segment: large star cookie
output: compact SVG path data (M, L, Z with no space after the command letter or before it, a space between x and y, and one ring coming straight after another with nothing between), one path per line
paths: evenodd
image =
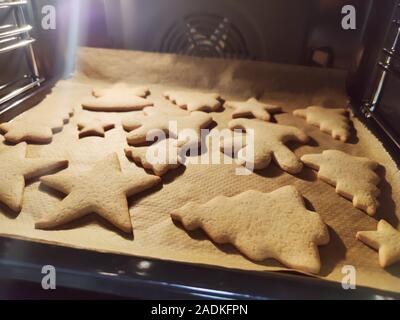
M356 237L356 238L379 252L379 263L382 268L387 267L396 262L400 261L400 232L394 228L387 222L384 220L380 220L377 227L377 231L358 231Z
M0 153L0 173L1 177L0 186L0 201L5 204L14 211L18 212L21 210L24 190L25 186L25 180L45 174L47 172L62 168L68 164L68 160L62 160L42 158L26 158L26 143L23 142L15 146L3 149Z
M331 134L334 139L340 140L343 142L347 141L350 135L350 131L349 120L347 116L347 110L342 108L334 109L325 108L316 106L311 106L304 109L299 109L294 111L293 114L300 117L305 118L308 124L313 125L319 127L321 131Z
M152 170L157 176L162 176L168 171L179 167L183 161L180 155L180 147L184 144L175 139L165 139L148 147L130 147L125 149L126 156L131 158L137 163L141 165L146 169Z
M95 97L88 99L82 103L83 109L95 111L111 111L109 112L118 111L127 111L140 110L147 106L153 106L152 102L143 98L148 94L148 89L143 87L131 87L123 83L119 83L108 89L93 90L93 94Z
M180 107L180 108L188 110L189 112L198 111L210 112L214 111L218 111L221 107L220 97L218 94L214 93L188 92L190 91L169 91L164 93L165 97Z
M241 144L233 149L240 149L238 155L239 163L247 167L250 166L256 169L262 169L268 167L273 157L279 167L283 170L293 174L300 172L302 169L302 164L295 155L284 143L292 140L304 143L308 141L308 136L301 130L294 127L265 122L260 120L240 119L236 119L229 122L229 127L231 130L240 129L244 129L249 135L250 131L254 133L254 144L244 144L241 138L239 142ZM221 150L232 150L234 145L239 141L233 137L224 140Z
M376 185L379 183L379 177L374 171L378 165L376 162L362 157L356 157L337 150L326 150L321 154L307 154L300 157L304 164L316 170L319 170L318 175L319 178L336 187L337 193L352 201L355 207L363 210L370 215L374 215L379 204L377 197L380 192Z
M226 101L224 105L225 106L235 109L232 115L233 118L240 118L253 117L265 121L270 121L271 117L270 113L274 113L282 111L280 107L274 105L270 105L259 102L256 98L251 98L246 101Z
M78 121L77 125L79 130L79 137L81 138L91 136L95 136L104 137L105 135L105 131L109 130L113 128L114 128L114 123L109 121L102 120L97 118L92 118L94 119L83 119L79 121Z
M56 105L53 107L43 104L37 106L9 122L0 124L0 130L4 135L6 141L13 143L18 143L22 141L37 143L51 143L54 132L61 130L64 125L72 114L72 108L60 108Z
M146 108L144 111L145 116L128 118L122 121L124 129L128 131L127 140L129 144L134 145L141 144L149 141L148 139L155 135L162 132L173 138L178 139L181 141L188 141L192 143L201 143L201 129L207 128L212 123L213 119L207 114L203 112L194 112L189 115L180 116L176 115L172 115L158 111L153 108Z
M134 172L122 172L117 154L115 153L96 163L90 171L79 173L67 172L41 178L42 183L68 195L60 202L55 212L35 224L35 228L45 229L54 228L91 213L96 213L120 229L125 232L131 232L132 228L127 199L127 197L145 190L155 185L160 181L160 177Z
M231 243L241 252L250 259L257 261L262 261L268 258L274 258L289 267L311 273L318 273L321 265L317 246L327 244L329 240L329 234L325 224L317 213L307 210L304 205L303 199L295 187L287 186L269 193L250 190L232 197L218 196L204 204L190 202L170 214L174 220L179 220L187 230L193 230L197 228L202 228L212 240L218 243Z

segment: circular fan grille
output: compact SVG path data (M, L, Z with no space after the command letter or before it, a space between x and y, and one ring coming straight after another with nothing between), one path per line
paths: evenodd
M196 15L187 16L173 25L164 35L160 51L163 52L176 53L204 57L234 58L243 59L247 59L251 58L244 38L240 31L228 18L210 14Z

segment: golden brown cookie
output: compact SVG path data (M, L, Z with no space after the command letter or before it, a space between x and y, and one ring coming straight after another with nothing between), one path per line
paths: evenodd
M265 121L269 121L271 118L270 112L271 113L281 112L281 108L277 106L273 105L266 104L259 102L256 98L251 98L246 101L226 101L224 106L229 107L234 109L232 116L234 118L242 118L253 117L257 119Z
M379 252L379 263L382 268L387 267L399 261L400 261L400 232L394 228L387 222L384 220L380 220L377 226L377 231L361 231L357 232L356 238Z
M155 110L155 108L146 108L144 111L145 116L138 116L125 119L122 123L125 130L129 131L127 138L128 143L132 145L137 145L149 141L145 138L163 132L170 137L182 141L189 141L195 143L201 143L201 129L207 128L213 121L212 117L203 112L194 112L189 115L181 116L169 114ZM188 136L186 133L191 133L194 135Z
M117 154L114 153L95 164L91 170L84 172L66 172L41 178L42 183L63 193L68 194L59 204L56 210L52 213L36 223L35 227L39 229L48 229L60 226L71 221L82 217L93 212L96 213L120 229L125 232L131 232L132 228L127 199L130 196L150 188L160 182L159 177L136 172L122 172Z
M78 127L79 133L79 137L81 138L91 136L95 136L104 137L105 135L105 131L112 129L115 126L113 122L103 120L96 118L92 118L94 119L85 119L78 121L77 125Z
M97 90L93 90L93 95L96 96L83 101L82 105L83 109L94 111L99 111L122 112L127 111L140 110L148 106L153 106L152 102L143 98L148 94L148 89L143 87L132 87L123 83L119 83L108 89Z
M229 127L231 130L242 129L249 133L251 130L254 134L254 145L245 145L239 146L240 150L238 154L238 159L240 164L253 167L255 169L262 169L268 167L273 157L279 167L283 170L293 174L300 172L302 169L302 164L296 156L285 144L287 141L298 141L304 143L308 142L308 136L301 130L294 127L265 122L265 121L249 119L236 119L229 122ZM222 146L222 150L232 150L232 146L238 142L233 138L225 139Z
M168 171L177 168L181 165L182 161L180 154L180 148L184 143L179 141L175 139L165 139L148 147L133 147L125 148L125 153L127 157L131 158L138 164L142 165L146 169L152 170L156 176L160 176L164 175Z
M1 177L0 188L0 201L5 204L14 211L18 212L21 210L24 190L25 186L25 180L40 176L51 171L62 168L68 165L68 160L62 160L43 158L26 158L26 152L27 146L25 142L23 142L15 146L3 149L0 153L0 173Z
M179 106L180 108L188 110L189 112L198 111L211 112L220 110L221 106L220 97L217 93L207 93L184 91L171 91L173 90L166 92L165 91L164 96L175 104Z
M12 143L18 143L23 141L35 143L50 143L55 132L60 131L73 113L72 108L58 108L57 105L50 107L44 104L42 104L35 107L27 112L8 122L0 124L0 132L4 134L5 140Z
M299 109L294 111L293 114L300 117L305 118L308 124L313 125L319 127L321 131L331 134L334 139L337 139L343 142L347 141L350 135L350 129L349 120L347 114L347 110L343 108L335 108L337 109L319 107L317 106L311 106L304 109Z
M326 226L318 214L306 209L301 194L292 186L286 186L269 193L251 190L241 193L232 197L218 196L204 204L190 202L178 209L174 210L171 214L172 219L181 221L186 230L192 230L199 228L203 229L212 240L218 243L232 243L242 254L255 261L262 261L269 258L274 258L289 267L306 272L315 273L319 272L321 265L317 246L327 244L329 240L329 234Z
M321 154L307 154L300 157L304 164L318 171L318 178L336 187L337 193L352 201L355 207L365 211L369 215L374 215L379 204L377 197L380 192L376 185L379 183L379 176L373 171L379 166L377 162L361 157L356 157L337 150L326 150Z

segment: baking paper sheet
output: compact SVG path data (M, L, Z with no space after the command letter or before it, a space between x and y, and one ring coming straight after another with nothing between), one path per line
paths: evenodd
M47 214L51 214L62 195L33 181L25 188L22 213L16 214L0 205L0 234L38 241L104 252L109 252L261 272L287 270L275 260L267 260L263 263L252 263L230 245L217 245L210 241L201 230L187 233L179 224L170 221L169 212L189 201L206 202L217 195L231 196L250 189L268 192L289 184L296 186L306 199L308 207L318 212L329 227L331 240L328 245L320 247L322 266L319 276L327 280L342 281L342 266L351 265L356 268L356 285L400 292L400 264L383 270L378 266L378 253L355 239L358 230L375 230L378 219L383 218L398 228L400 213L400 177L398 169L379 141L356 119L352 117L354 132L351 141L345 144L334 140L302 119L293 117L291 111L311 105L321 105L329 107L346 106L346 99L344 86L345 72L259 62L194 58L175 55L99 49L81 48L77 57L77 72L70 79L60 81L43 103L52 108L74 106L75 114L60 132L56 133L50 145L28 145L28 156L58 157L70 160L70 166L85 169L112 152L118 152L123 170L143 170L127 159L123 151L126 146L126 134L121 125L121 119L136 113L110 113L96 112L97 116L116 121L116 128L106 132L105 138L93 137L78 139L77 120L80 116L87 116L91 112L81 110L80 101L89 96L93 87L104 87L119 80L139 85L147 85L151 91L149 98L160 108L179 115L186 113L162 97L162 91L169 89L193 89L220 93L225 100L234 99L242 100L255 96L263 101L281 106L285 112L274 117L278 123L296 126L306 131L313 140L308 146L293 145L296 154L318 153L326 149L339 149L354 155L365 156L378 161L382 166L379 172L382 178L379 210L374 218L353 207L351 202L336 194L332 187L317 179L314 171L305 167L298 176L287 174L273 164L268 168L247 176L235 175L235 165L190 165L170 172L164 176L162 185L130 198L130 212L134 229L133 235L124 235L95 214L53 231L34 230L34 221ZM228 109L223 112L211 113L219 129L226 128L232 111ZM9 148L3 143L2 148Z

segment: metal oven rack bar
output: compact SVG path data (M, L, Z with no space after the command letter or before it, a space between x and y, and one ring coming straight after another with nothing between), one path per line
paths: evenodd
M376 111L379 106L379 102L382 95L383 89L387 76L389 73L400 79L400 71L393 67L393 62L395 61L400 62L400 54L397 49L400 43L400 20L394 19L392 22L392 27L397 28L394 39L391 43L389 48L384 47L382 50L384 58L384 61L378 61L378 65L380 69L380 73L377 77L377 80L370 99L364 103L361 109L365 117L373 119L376 123L386 134L400 150L400 143L398 138L396 138L394 133L387 127L376 113ZM396 10L400 11L400 2L396 6Z
M20 48L26 50L26 54L30 69L30 74L25 76L21 79L11 81L8 83L0 86L0 107L3 104L35 87L40 85L45 80L40 76L35 55L32 44L36 41L31 37L29 32L32 30L32 26L26 23L23 7L28 4L28 0L16 1L8 1L0 3L0 9L12 9L16 22L15 26L11 24L0 26L0 54L8 53ZM1 96L1 91L18 82L25 82L12 91L7 93L3 96Z

